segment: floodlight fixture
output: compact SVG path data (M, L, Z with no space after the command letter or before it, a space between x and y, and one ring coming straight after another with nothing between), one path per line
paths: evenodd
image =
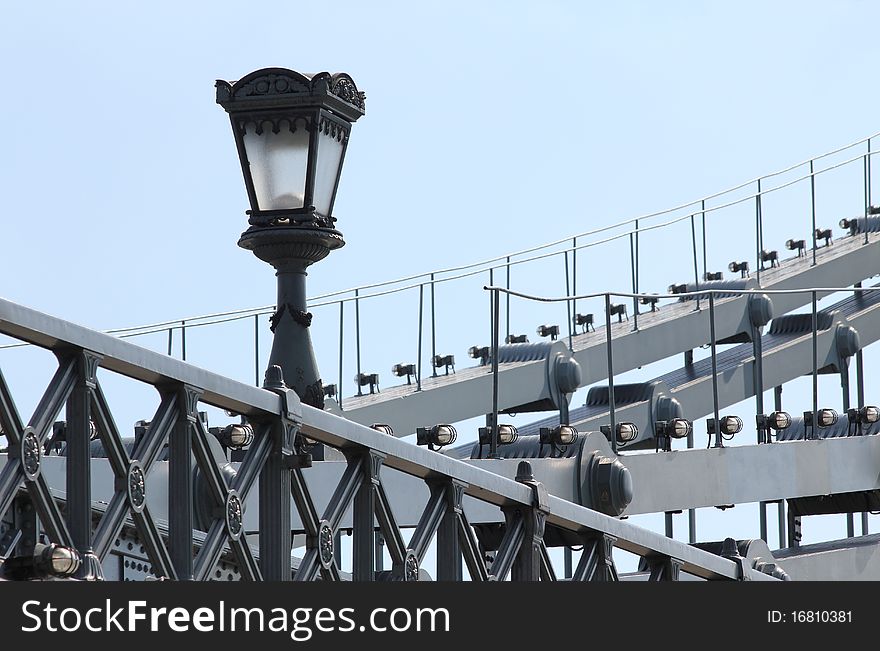
M334 398L337 394L337 386L334 382L333 384L328 384L323 386L323 392L326 397Z
M394 436L393 428L389 425L384 423L374 423L370 425L370 428L390 436Z
M445 374L448 375L451 367L453 374L455 371L454 364L455 366L454 355L434 355L431 359L432 366L436 369L441 368L445 368Z
M558 325L541 325L536 329L536 333L541 337L546 337L550 336L551 340L556 340L559 335L560 330Z
M679 439L686 438L692 431L692 422L683 418L675 418L667 421L655 421L654 426L656 441L655 451L659 451L662 443L662 451L671 451L671 438Z
M869 425L880 421L880 408L873 406L864 406L860 408L851 408L847 410L847 416L849 424L849 432L850 434L857 430L858 434L861 435L863 425Z
M709 281L719 281L723 279L723 272L718 271L716 272L704 272L703 276L703 280L708 282Z
M20 556L13 556L0 563L0 573L4 578L14 580L22 580L46 578L67 578L75 576L83 563L81 557L76 549L59 545L54 543L39 543L34 546L32 553Z
M417 445L422 445L427 446L431 450L435 450L454 443L457 438L457 432L454 426L449 424L440 424L430 427L418 427L416 431L417 441Z
M731 440L733 436L741 431L743 426L743 422L741 418L737 416L728 416L720 417L717 429L714 417L706 420L707 429L707 433L710 437L714 435L716 438L715 447L722 447L721 440Z
M618 444L622 446L636 439L638 435L639 431L638 427L632 422L622 422L615 425L616 434L615 437ZM611 425L600 425L600 432L610 439L611 435Z
M572 444L577 440L579 433L575 426L561 424L553 428L545 427L540 428L539 433L541 445L549 444L556 446L566 446Z
M497 443L500 445L509 445L515 442L518 438L518 431L515 426L508 424L499 424L497 427ZM486 445L491 443L493 430L492 426L480 427L478 431L479 441L480 445Z
M362 395L361 387L369 386L370 394L377 393L379 392L379 378L378 374L374 374L359 373L353 377L358 387L358 395Z
M574 326L582 328L582 333L585 333L589 331L595 331L594 322L594 316L592 313L584 314L577 313L574 318Z
M523 334L517 335L508 334L505 338L505 344L520 344L529 342L527 335Z
M816 241L825 240L825 247L830 246L833 242L832 237L832 233L831 229L823 229L817 228L814 233Z
M816 419L814 424L813 411L806 411L803 413L804 431L804 439L810 438L807 434L808 427L814 434L816 428L823 429L833 426L838 421L838 414L834 409L827 408L816 411Z
M668 292L671 294L678 294L687 293L688 289L686 284L682 283L683 284L673 284L668 286Z
M480 364L485 366L490 361L490 348L487 346L471 346L468 350L469 357L480 360Z
M771 268L779 266L778 253L776 250L761 250L761 259L762 263L770 262L770 266Z
M617 315L619 323L623 321L625 316L627 321L628 319L626 304L622 303L617 304L610 304L609 306L608 313L613 316L613 315Z
M416 364L395 364L392 368L392 374L398 377L406 376L408 385L411 385L411 379L416 373Z
M784 411L775 411L769 414L760 414L756 415L756 426L760 436L759 443L768 443L772 442L771 436L771 430L778 432L789 428L792 422L790 414Z
M654 312L658 309L657 304L659 300L659 296L643 296L639 298L640 304L645 305L650 305L650 311Z
M798 240L794 239L788 239L786 242L786 247L788 250L797 251L797 257L802 257L806 255L805 251L806 247L806 241L803 239Z
M731 273L740 273L742 278L745 278L749 276L749 265L748 261L736 262L738 261L733 261L727 266Z
M209 430L218 440L224 447L237 450L244 448L251 444L254 439L254 431L251 425L247 424L231 424L221 428L210 428Z

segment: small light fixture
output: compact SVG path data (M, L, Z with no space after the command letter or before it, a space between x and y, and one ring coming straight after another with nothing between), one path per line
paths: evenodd
M731 273L740 273L742 278L745 278L749 276L749 265L748 261L736 262L738 261L732 261L728 267Z
M497 443L500 445L509 445L515 442L518 438L518 431L515 426L507 424L498 424L498 430ZM492 437L492 427L488 426L486 427L480 427L478 430L479 441L480 445L486 445L491 443Z
M718 271L716 272L704 272L703 276L703 280L708 282L709 281L719 281L723 279L723 272Z
M416 431L417 441L417 445L426 445L432 451L454 443L457 438L457 432L454 426L447 424L440 424L430 427L418 427Z
M209 430L218 440L224 447L235 450L239 450L251 444L254 438L254 432L252 426L248 424L231 424L221 428L210 428Z
M406 376L408 385L410 385L412 376L416 374L416 368L415 364L395 364L392 368L392 374L398 377Z
M639 298L640 304L645 305L650 305L650 311L654 312L658 309L657 304L659 300L659 296L643 296Z
M774 411L768 415L762 414L756 415L756 426L763 439L758 442L768 443L772 442L771 437L771 430L776 432L788 429L791 425L791 417L789 413L784 411Z
M10 557L0 564L0 573L4 578L14 580L23 580L54 577L62 578L75 576L82 564L81 558L76 549L66 547L53 543L46 544L39 543L34 546L32 554Z
M786 247L788 250L797 251L797 257L802 257L806 255L805 251L806 247L806 242L802 239L798 240L792 239L786 240Z
M619 304L610 304L609 309L609 314L613 316L617 314L619 323L623 321L625 316L628 322L628 318L626 306L623 302Z
M816 421L814 426L813 411L806 411L803 413L804 431L804 439L810 438L807 434L807 428L812 429L814 434L816 428L823 429L833 426L838 421L838 413L833 409L828 408L824 409L819 409L816 413Z
M551 340L556 340L559 335L560 330L558 325L541 325L536 329L536 333L541 337L546 337L550 336Z
M638 428L634 423L628 422L616 423L616 439L618 444L622 446L636 439L639 432ZM600 432L610 439L611 435L611 429L610 425L600 425Z
M831 229L821 229L817 228L814 233L816 241L825 240L825 247L830 246L833 242L832 237L832 233Z
M779 266L778 256L778 252L775 250L766 251L768 250L762 250L761 255L761 259L762 263L770 262L770 266L771 268Z
M505 338L505 344L517 344L528 343L529 341L526 334L516 335L508 334Z
M591 331L595 331L594 322L594 316L592 313L586 314L577 313L574 318L574 326L582 328L582 334Z
M657 444L654 451L659 451L661 443L664 451L671 452L671 438L679 439L686 438L692 431L692 422L683 418L675 418L667 421L655 421L654 427Z
M860 408L851 408L847 410L847 415L849 423L850 433L857 431L861 436L862 426L876 423L880 418L880 408L873 406L864 406Z
M432 366L436 369L441 368L445 368L445 374L448 375L450 368L455 372L454 363L455 365L454 355L434 355L431 360Z
M687 292L687 285L682 283L683 284L673 284L668 286L668 292L671 294L681 294Z
M337 394L337 384L331 384L323 385L323 392L326 397L334 398Z
M374 423L370 425L370 428L390 436L394 436L393 428L389 425L384 423Z
M358 387L358 395L362 395L360 388L365 386L369 386L370 394L379 392L379 379L378 374L370 374L360 373L354 376L354 380Z
M468 350L468 356L474 359L479 359L481 365L485 365L489 362L490 356L490 350L488 346L478 347L480 346L471 346Z
M565 446L573 444L577 440L579 433L575 427L568 425L559 425L553 428L545 427L540 428L539 433L541 445L549 444L556 446Z
M743 421L737 416L725 416L720 419L720 425L719 430L722 437L728 440L741 431L743 426ZM707 432L710 436L716 434L715 419L711 418L707 420Z
M856 219L852 219L842 218L839 223L840 228L845 230L849 230L851 234L855 234L858 227L858 223Z

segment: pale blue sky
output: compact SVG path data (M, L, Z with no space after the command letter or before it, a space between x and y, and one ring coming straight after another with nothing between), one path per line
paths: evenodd
M367 96L367 113L354 127L335 211L348 245L314 268L308 284L312 294L493 257L700 197L880 131L876 66L880 53L875 33L880 6L872 2L601 3L581 2L305 3L303 2L4 3L0 32L0 70L5 88L0 114L5 130L0 196L4 225L0 258L0 296L100 330L273 303L275 283L270 269L234 244L245 225L246 198L227 117L214 102L213 82L268 66L349 72ZM364 366L390 382L389 366L415 357L416 295L363 308ZM439 352L453 352L463 366L468 345L488 343L488 300L480 289L483 276L464 289L437 289L447 328L438 337ZM189 358L200 365L252 382L251 325L191 334ZM642 290L657 291L690 278L689 230L683 228L645 236ZM832 226L862 210L861 166L817 180L819 225ZM751 207L710 218L710 249L717 268L752 255ZM785 238L809 236L808 188L765 203L765 245L781 249ZM628 249L611 246L579 256L579 292L629 288ZM22 387L21 410L27 414L51 371L28 365L24 352L0 352L2 370ZM317 312L314 333L325 382L336 382L336 312ZM565 293L560 261L514 274L513 287L550 296ZM527 332L555 317L518 305L515 329ZM120 392L121 411L131 420L149 417L155 405L138 406ZM727 528L757 535L757 517L726 515ZM822 379L832 405L840 406L834 381ZM838 523L819 529L828 538L843 534ZM143 343L163 348L162 337Z

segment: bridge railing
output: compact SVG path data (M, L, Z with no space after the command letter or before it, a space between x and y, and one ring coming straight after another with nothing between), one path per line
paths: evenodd
M690 258L694 284L699 287L709 269L707 218L737 207L754 206L754 224L738 231L753 238L754 268L758 282L766 264L763 258L767 197L793 186L806 186L809 192L809 207L800 223L787 220L787 228L808 228L807 249L814 265L819 245L816 178L839 169L861 165L864 216L867 220L873 202L871 160L878 152L871 149L877 134L690 202L590 230L568 237L489 259L316 295L309 299L310 309L328 309L339 328L325 330L338 333L337 399L343 407L348 378L365 370L362 349L364 333L361 304L404 293L419 294L412 320L416 350L396 353L417 358L415 382L419 389L426 368L436 377L437 371L429 362L450 338L449 327L440 316L446 311L436 291L443 285L485 275L489 285L503 284L509 291L516 283L517 269L551 260L559 261L552 282L563 282L569 301L568 322L569 337L573 334L572 316L577 313L578 278L586 269L585 253L607 245L629 247L617 261L623 268L628 261L630 292L637 295L644 288L643 275L646 261L656 256L656 251L645 251L644 239L647 235L685 226L688 236L677 235L679 242L677 258ZM256 387L262 383L261 333L275 306L264 306L176 319L106 331L123 338L160 334L167 335L167 354L187 360L187 334L203 328L236 321L253 320L253 376ZM513 335L510 300L504 299L504 334ZM845 153L848 158L820 166L821 161ZM633 325L638 329L639 307L634 298ZM737 224L742 224L742 215L736 215ZM769 184L778 177L784 178L774 185ZM461 330L460 320L456 320L456 329ZM869 229L863 229L866 243ZM359 384L355 395L363 394Z
M21 419L10 388L0 375L0 425L8 443L0 476L0 519L15 523L9 512L18 498L30 499L39 528L51 542L78 550L83 561L80 578L97 578L119 532L128 522L136 528L157 577L208 580L222 555L233 557L244 580L335 580L341 578L333 544L345 513L352 508L353 579L417 579L421 562L436 537L438 580L460 580L465 566L472 580L546 580L556 578L542 535L548 525L570 532L585 544L574 578L585 580L616 580L612 551L615 546L645 558L655 580L677 579L679 570L707 579L769 578L734 554L726 559L547 494L524 465L516 482L304 405L281 383L274 366L266 376L266 389L246 385L118 339L0 299L0 333L52 351L58 358L57 370L29 420ZM159 405L144 434L131 449L125 446L98 378L100 368L151 385L158 393ZM201 402L244 416L253 429L253 440L231 480L198 413ZM421 478L431 492L420 520L408 540L396 522L383 481L383 467ZM307 483L306 443L318 442L341 451L347 466L327 505L320 512ZM464 495L501 507L506 522L505 535L491 561L487 560L461 506ZM92 465L91 442L99 439L115 478L113 498L99 509L100 521L92 528L96 511L91 495ZM64 410L66 417L66 486L50 486L42 470L55 420ZM151 470L168 463L167 523L149 508L146 496ZM291 507L299 514L307 542L301 558L291 566ZM259 530L255 536L244 529L242 511L252 490L259 494ZM214 508L209 509L203 535L194 537L196 490L205 491ZM375 536L382 534L394 563L390 575L376 572ZM27 553L28 544L19 534L2 556ZM255 554L248 539L257 537L259 553ZM192 468L198 467L201 489Z

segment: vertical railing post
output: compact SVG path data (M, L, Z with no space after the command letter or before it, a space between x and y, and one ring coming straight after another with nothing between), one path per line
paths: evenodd
M186 362L186 324L185 320L181 322L181 337L182 355L181 359Z
M292 543L291 530L291 466L288 462L293 456L297 425L284 414L276 420L271 429L264 430L264 435L272 437L272 445L259 476L259 525L260 567L263 578L268 581L289 581L291 577L290 552ZM287 400L282 388L282 404L287 406Z
M707 248L705 206L705 200L701 200L701 224L702 246L702 253L703 273L705 277L707 270Z
M254 317L254 359L255 381L255 386L260 386L259 351L259 315L255 314Z
M384 459L384 455L374 450L366 450L360 453L363 457L361 483L354 497L353 510L353 581L372 581L375 577L375 527L374 520L376 493L379 483L379 473Z
M358 377L362 374L361 362L360 335L360 329L359 325L360 321L359 316L359 290L355 288L355 318L356 340L356 364ZM357 381L358 386L357 395L359 396L363 395L360 381Z
M168 332L168 344L167 348L168 352L168 356L171 356L173 351L173 328L169 327Z
M339 344L338 367L338 382L336 394L339 407L342 409L343 405L343 363L344 341L344 300L339 300Z
M631 289L634 296L632 297L633 305L633 331L638 331L638 316L639 312L638 305L637 290L636 268L635 264L634 243L633 232L629 233L631 272Z
M511 335L510 316L510 295L509 292L506 296L506 335ZM506 261L506 289L509 291L511 287L510 280L510 256L507 256Z
M461 581L463 572L458 529L458 524L462 511L461 503L465 485L455 480L450 480L445 487L446 499L446 505L445 512L437 531L437 581Z
M616 414L616 410L614 390L614 377L612 343L610 303L610 293L605 293L605 315L607 364L608 386L609 412L610 428L611 446L613 451L617 452Z
M423 283L419 285L419 301L418 334L418 344L416 373L417 391L421 391L422 356L423 328L424 296L424 285Z
M431 322L432 344L432 360L436 353L436 328L435 305L435 273L430 273L431 295ZM432 366L433 368L432 377L437 377L437 368Z
M715 326L715 290L709 290L709 310L710 332L711 362L712 378L713 400L713 407L715 438L714 447L718 448L723 447L722 436L719 414L718 379L717 374L716 335Z
M499 335L500 291L496 289L492 293L494 297L493 313L492 352L492 371L493 377L492 400L492 411L491 434L489 458L497 458L498 436L499 389Z
M697 542L696 521L696 509L690 508L692 509L688 509L688 542L692 544ZM687 449L694 449L694 436L693 429L687 434Z
M692 240L693 266L695 283L694 286L696 291L699 291L700 287L700 281L698 268L695 224L694 213L690 217ZM700 296L696 295L696 309L700 310Z
M867 142L867 146L868 152L865 158L866 191L866 217L865 224L864 243L867 244L869 240L868 237L868 216L872 200L871 157L871 139L869 138Z
M812 395L812 424L811 429L813 438L818 438L816 431L817 427L818 399L818 358L817 335L817 294L814 289L811 293L812 317Z
M179 580L193 580L193 485L192 462L192 438L198 417L197 405L201 392L190 385L182 385L177 390L178 416L169 438L169 475L168 498L170 556Z
M67 405L66 491L67 520L72 542L82 557L82 564L77 574L77 578L85 580L103 579L100 562L94 553L92 545L91 461L90 446L93 428L91 417L91 397L97 384L96 372L102 356L88 351L76 351L77 377Z
M577 237L574 237L572 241L572 295L576 297L577 295L577 241ZM572 318L577 314L576 299L572 299Z
M566 308L568 327L569 350L573 352L573 316L570 301L566 301ZM568 252L564 251L565 263L566 293L566 298L571 298L570 272L568 256Z
M756 204L756 212L755 221L756 230L755 234L756 250L756 274L758 283L760 287L760 275L763 268L762 250L763 250L762 230L761 195L761 178L757 179L757 192L755 196Z
M814 161L811 159L810 164L811 201L812 246L812 266L816 266L816 252L817 248L816 225L816 211L815 188Z

